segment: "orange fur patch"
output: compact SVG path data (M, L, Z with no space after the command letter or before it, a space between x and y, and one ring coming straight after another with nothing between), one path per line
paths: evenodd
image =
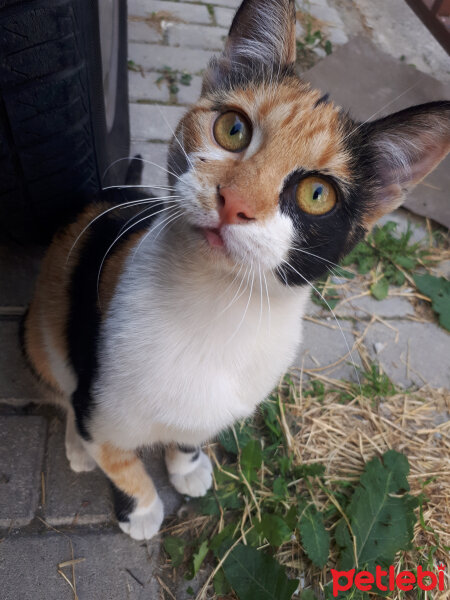
M155 487L142 462L134 452L117 448L107 442L100 447L97 462L104 472L119 489L137 500L139 509L150 505L155 499L157 495Z

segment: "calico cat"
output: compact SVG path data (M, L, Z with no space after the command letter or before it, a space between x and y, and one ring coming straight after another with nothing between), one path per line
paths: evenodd
M30 361L42 379L61 393L67 412L66 452L72 468L78 472L99 466L112 482L117 518L121 529L137 539L150 538L160 529L164 509L155 487L135 451L141 446L164 444L170 481L181 494L204 495L212 483L210 459L199 447L237 419L251 415L293 360L301 335L301 323L310 290L309 283L348 253L380 216L402 204L404 194L440 162L450 149L450 101L420 105L370 123L355 123L347 114L299 79L295 72L295 12L293 0L244 0L234 19L223 54L212 59L205 75L200 99L182 118L171 141L168 164L169 184L158 199L127 195L125 190L108 190L55 237L46 255L25 325L25 344Z

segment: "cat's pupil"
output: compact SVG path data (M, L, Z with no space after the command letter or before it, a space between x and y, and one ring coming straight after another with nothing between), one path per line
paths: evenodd
M238 122L234 124L230 131L230 136L232 136L236 134L241 132L243 127L241 122Z
M323 186L318 185L314 190L313 195L313 200L318 200L322 196L323 190Z

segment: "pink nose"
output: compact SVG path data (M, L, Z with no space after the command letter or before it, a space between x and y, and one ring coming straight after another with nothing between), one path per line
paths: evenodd
M242 224L250 221L255 220L253 212L247 201L243 197L237 189L229 187L219 188L218 212L220 217L221 225L226 224Z

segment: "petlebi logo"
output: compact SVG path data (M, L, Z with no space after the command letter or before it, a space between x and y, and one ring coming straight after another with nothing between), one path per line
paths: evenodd
M333 596L337 597L340 591L346 591L350 590L354 587L362 591L372 592L381 591L408 591L412 590L416 587L424 591L430 591L435 590L444 591L445 587L445 566L440 563L436 572L423 570L422 566L418 566L416 575L410 571L401 571L396 574L393 565L387 571L377 566L374 574L368 571L362 571L356 572L356 568L348 571L339 571L331 568L333 591Z

